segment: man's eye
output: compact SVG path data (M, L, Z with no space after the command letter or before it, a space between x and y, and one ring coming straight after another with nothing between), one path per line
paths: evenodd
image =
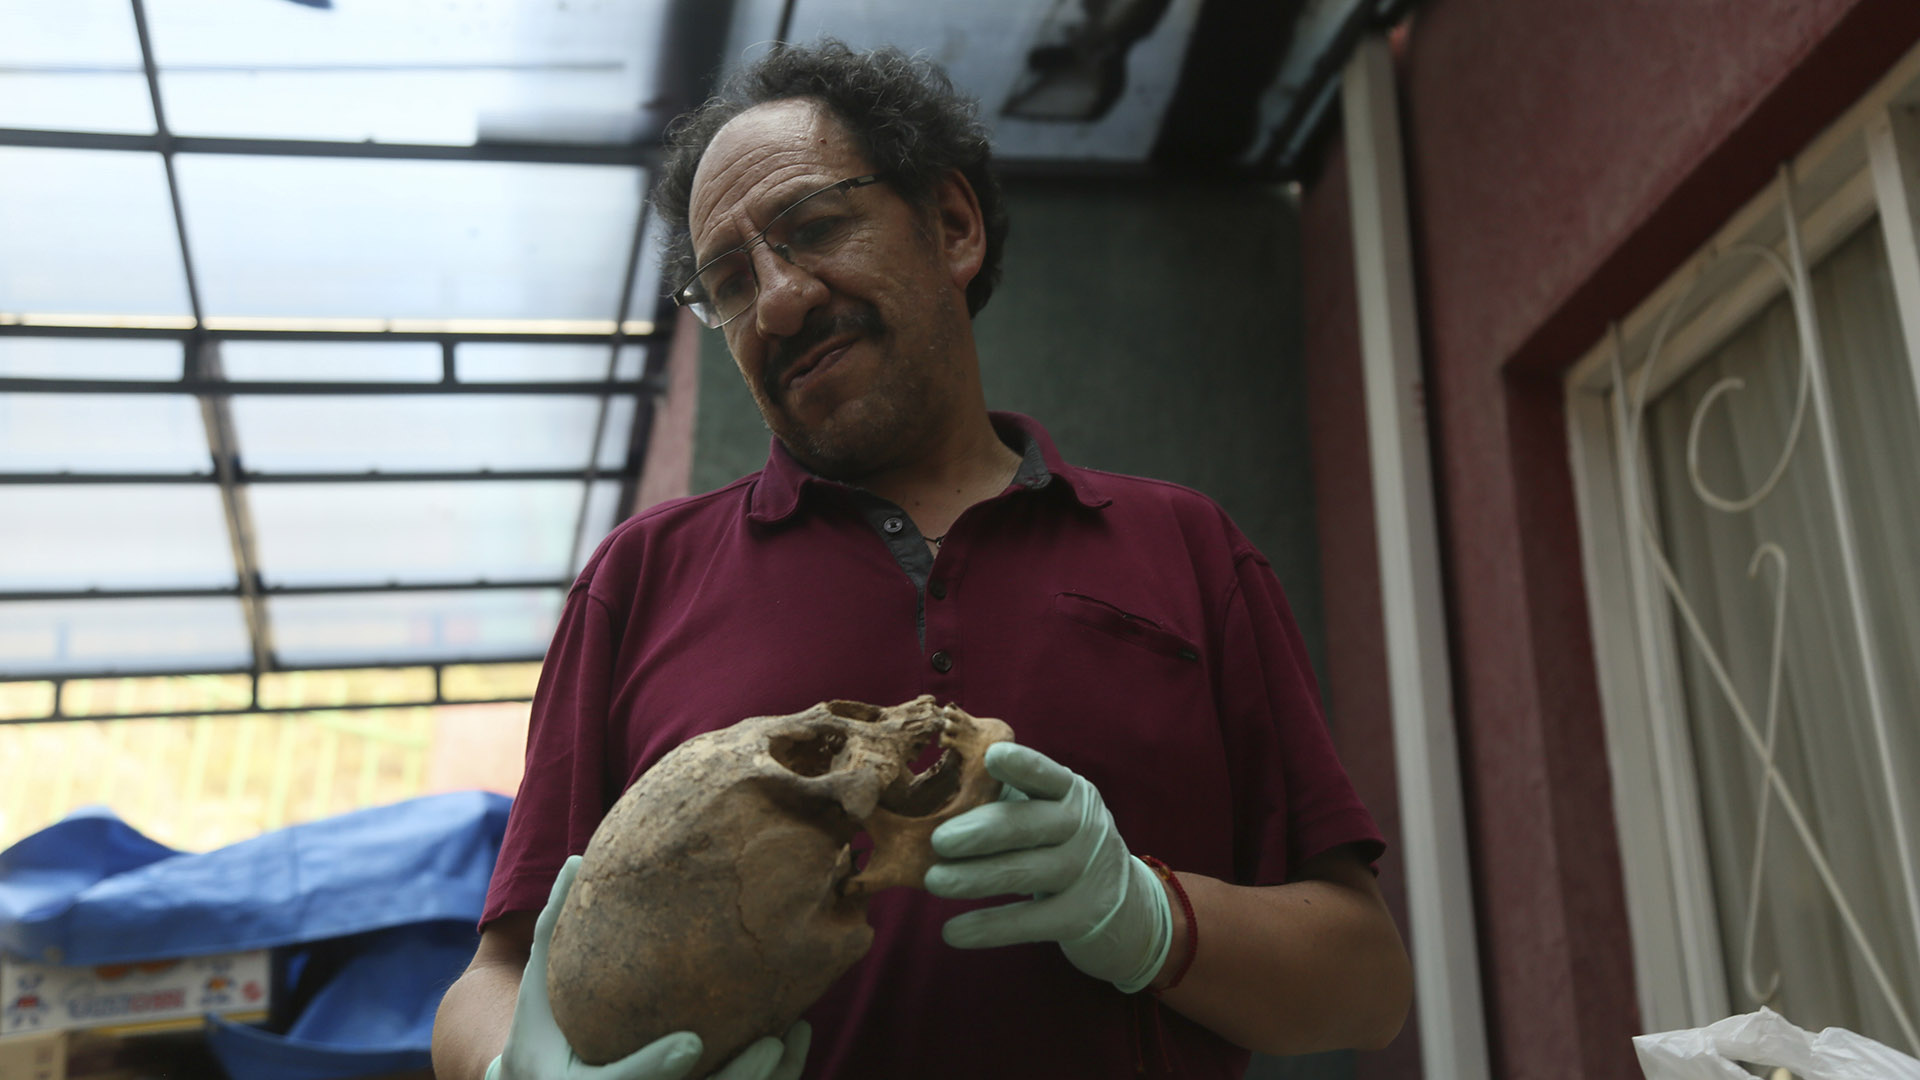
M743 268L717 268L705 276L706 291L715 302L722 302L752 288L752 279L749 272Z
M793 230L788 240L789 246L804 249L819 249L834 244L844 237L851 224L851 218L841 215L823 215L798 224Z

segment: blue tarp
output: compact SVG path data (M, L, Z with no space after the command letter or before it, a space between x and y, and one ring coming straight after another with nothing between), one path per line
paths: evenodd
M279 946L440 919L477 923L511 800L486 792L459 792L425 797L285 828L203 854L174 853L100 811L67 818L0 853L0 948L27 958L71 964L104 964Z
M108 964L277 947L290 984L274 990L298 1009L280 1033L211 1021L208 1039L235 1080L341 1077L425 1066L433 1013L445 988L468 963L478 939L475 932L511 800L480 791L421 798L282 829L208 853L184 854L149 840L104 810L80 812L0 852L0 948L24 958L67 964Z
M318 1080L427 1068L432 1022L444 989L466 967L478 942L472 921L424 923L378 931L352 939L330 942L315 951L330 955L302 957L307 965L327 965L327 976L282 1035L212 1017L206 1034L213 1050L234 1080Z
M76 898L101 881L180 853L148 838L103 809L89 807L0 851L0 951L47 962L61 962L60 954L45 951L59 944L35 939L30 927L45 926L68 910Z

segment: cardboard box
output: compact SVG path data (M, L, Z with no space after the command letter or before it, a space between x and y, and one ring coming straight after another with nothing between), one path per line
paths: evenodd
M0 1080L66 1080L66 1037L64 1033L56 1032L0 1040Z
M0 1080L152 1080L169 1077L200 1078L220 1075L219 1067L205 1054L201 1031L171 1032L153 1035L109 1036L92 1031L69 1031L0 1038Z
M205 1013L216 1013L240 1021L264 1019L268 1004L269 952L256 951L141 963L89 967L36 964L0 957L0 1044L38 1034L83 1029L111 1033L197 1028Z

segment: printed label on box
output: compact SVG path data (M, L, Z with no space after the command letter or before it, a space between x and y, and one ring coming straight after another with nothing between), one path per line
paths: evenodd
M195 1021L204 1013L234 1014L263 1012L267 1005L269 978L268 952L258 951L149 962L81 967L34 964L0 959L0 987L4 987L4 1011L0 1015L0 1037L63 1030L149 1024L172 1020Z

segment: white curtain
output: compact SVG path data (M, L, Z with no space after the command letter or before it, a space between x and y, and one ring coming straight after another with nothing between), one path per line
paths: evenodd
M1699 434L1699 478L1711 492L1737 501L1760 488L1785 450L1799 388L1800 366L1794 316L1783 296L1648 407L1648 453L1663 550L1755 723L1765 730L1778 569L1768 562L1751 578L1748 570L1762 544L1775 543L1785 556L1787 604L1776 751L1778 766L1805 813L1907 1014L1920 1022L1920 952L1894 842L1894 824L1842 567L1841 543L1811 402L1784 474L1769 496L1748 512L1725 512L1701 499L1687 470L1687 436L1701 402L1716 383L1733 376L1746 383L1711 403ZM1816 311L1827 365L1840 462L1866 589L1867 624L1878 659L1884 714L1892 731L1892 774L1901 787L1908 837L1920 846L1920 482L1920 419L1879 224L1874 221L1813 269ZM1775 799L1768 820L1752 971L1761 992L1777 970L1781 982L1770 1004L1804 1029L1841 1025L1914 1053L1798 837ZM1674 624L1707 830L1730 1000L1740 1012L1759 1004L1748 991L1744 947L1762 776L1760 763L1684 624Z

